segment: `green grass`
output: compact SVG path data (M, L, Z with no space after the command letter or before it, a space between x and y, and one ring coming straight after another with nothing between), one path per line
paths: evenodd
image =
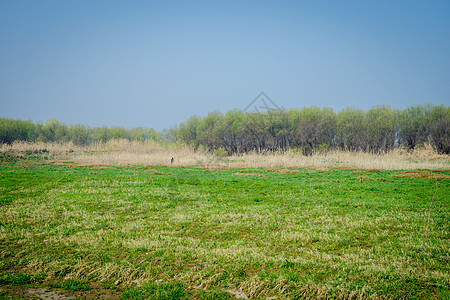
M92 289L90 286L88 281L82 281L75 279L68 279L61 282L58 282L50 284L51 287L64 289L65 290L74 292L77 291L88 291Z
M7 274L0 274L0 286L5 285L11 284L14 285L19 285L28 284L32 283L33 276L32 276L28 274L19 273L15 274L11 274L5 273Z
M68 291L81 292L100 284L125 299L233 299L235 290L255 299L268 297L341 299L346 297L408 299L447 299L449 294L450 272L449 241L450 180L446 179L436 181L425 178L392 177L401 171L382 171L370 172L332 169L328 172L318 172L312 169L297 169L297 174L278 174L264 169L211 171L192 167L151 167L160 173L148 172L138 166L99 168L69 166L18 160L0 165L0 284L5 288L20 284L62 288ZM266 176L232 176L238 172L257 173ZM435 174L450 175L442 171Z
M132 299L130 300L139 299L156 299L154 300L188 299L181 283L157 284L153 283L151 284L146 284L145 286L131 289L125 292L121 295L121 299Z

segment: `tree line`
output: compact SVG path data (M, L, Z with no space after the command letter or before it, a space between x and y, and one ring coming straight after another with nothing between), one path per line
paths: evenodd
M446 154L450 154L450 108L443 105L424 104L412 106L404 109L392 109L388 106L378 106L366 111L354 108L346 108L336 113L330 108L309 107L300 109L278 110L271 110L261 113L246 113L237 110L229 111L225 114L214 112L202 118L196 116L192 117L172 132L175 139L191 145L195 148L204 147L210 150L223 149L230 154L236 153L272 151L282 151L290 149L300 150L304 155L309 155L316 151L325 151L331 149L338 149L354 151L365 151L373 153L385 153L396 147L400 147L410 150L429 142L437 152Z
M31 121L18 120L6 118L0 118L0 143L12 144L15 141L20 141L33 142L37 141L48 142L72 142L77 145L87 145L98 142L106 142L113 139L125 139L138 141L157 140L161 140L162 134L154 130L141 127L129 129L118 127L114 127L110 128L105 126L101 127L91 127L78 124L72 125L67 125L55 119L49 119L43 123L35 123Z
M307 107L301 109L271 110L260 113L248 113L238 110L232 110L225 113L213 112L204 117L193 116L176 128L161 132L141 127L129 129L118 127L90 127L82 125L66 125L56 119L50 119L43 123L35 123L28 121L0 118L0 143L10 144L15 141L72 142L77 145L87 145L98 142L106 142L112 139L125 139L144 142L148 140L178 142L189 145L196 149L202 148L211 151L219 150L229 154L237 154L253 151L257 152L295 150L307 155L317 151L326 151L330 149L338 149L354 151L365 151L373 153L385 153L397 146L409 150L429 142L438 153L450 154L450 107L442 105L423 104L401 109L392 109L388 106L378 106L366 111L354 108L346 108L336 113L331 108Z

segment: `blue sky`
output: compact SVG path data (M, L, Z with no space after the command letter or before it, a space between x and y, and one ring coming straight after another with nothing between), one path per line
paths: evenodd
M450 1L383 1L175 1L1 0L0 8L0 116L43 122L49 118L56 118L67 124L83 124L93 126L151 127L157 129L172 128L195 114L201 116L216 110L244 109L262 90L281 107L289 108L310 106L331 107L336 111L351 106L367 109L384 103L396 109L423 103L450 104Z

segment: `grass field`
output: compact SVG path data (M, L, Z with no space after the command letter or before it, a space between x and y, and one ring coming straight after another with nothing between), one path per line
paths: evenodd
M89 165L80 163L45 161L46 152L26 153L20 158L1 152L0 181L0 299L52 297L56 299L80 298L165 299L232 299L236 298L281 299L450 299L450 243L449 239L450 197L450 170L394 170L366 169L337 166L282 168L238 168L203 166Z

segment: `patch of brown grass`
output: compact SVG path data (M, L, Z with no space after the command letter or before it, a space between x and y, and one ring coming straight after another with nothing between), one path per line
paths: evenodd
M66 164L68 165L62 164L70 168L89 168L93 169L108 168L110 168L106 166L101 164L89 164L76 163L72 164Z
M171 175L173 174L159 171L152 169L144 171L147 173L150 173L156 175Z
M280 174L296 174L300 172L297 170L281 169L276 171L273 173Z
M332 171L328 168L320 167L313 167L312 169L316 171L317 172L322 173L326 173Z
M365 181L371 181L376 180L367 176L360 176L358 177L357 178L361 184L362 183Z
M336 166L332 168L335 169L336 169L348 171L362 171L364 170L360 168L356 168L348 166Z
M266 177L265 175L257 173L233 173L232 176L253 176L262 177Z
M360 169L362 170L358 170L351 173L354 174L366 174L379 172L382 170L378 169L365 169L367 170Z
M243 169L238 172L242 173L254 173L256 169Z
M146 165L142 166L136 168L138 169L148 169L152 168L156 166L159 166L157 165Z
M437 174L432 172L428 170L412 170L410 171L403 171L397 174L390 175L392 176L390 177L397 178L421 178L431 180L449 180L450 176L445 174Z
M215 166L211 165L213 166L209 166L204 170L205 172L210 171L225 171L229 169L230 168L228 168L224 166Z
M386 181L386 179L384 178L373 178L366 176L360 176L355 178L361 183L363 183L365 181Z
M48 163L52 163L56 166L68 166L68 164L69 162L65 162L61 161L60 162L56 161L55 162L52 161ZM72 162L70 162L70 163L74 163Z

